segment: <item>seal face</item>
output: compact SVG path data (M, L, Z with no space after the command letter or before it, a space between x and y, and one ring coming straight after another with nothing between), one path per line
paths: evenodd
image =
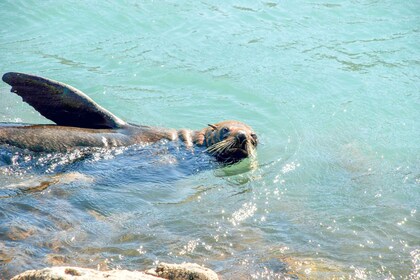
M250 126L238 121L225 121L211 125L199 131L195 131L184 129L177 131L172 129L156 128L145 126L130 124L122 120L96 103L80 90L60 82L37 76L23 73L10 72L3 75L2 80L12 86L11 91L22 97L23 101L35 108L39 113L57 125L40 125L0 127L0 144L7 144L39 152L45 151L52 152L57 151L64 152L71 148L82 147L104 147L127 146L140 143L150 143L165 139L172 141L178 140L183 142L190 149L193 145L205 147L207 152L214 156L219 161L227 163L233 163L254 155L258 140L256 135Z
M230 163L239 161L255 154L255 150L258 144L258 140L257 136L250 126L238 121L225 121L215 124L209 124L209 128L206 129L205 136L205 140L208 152L216 157L220 161Z

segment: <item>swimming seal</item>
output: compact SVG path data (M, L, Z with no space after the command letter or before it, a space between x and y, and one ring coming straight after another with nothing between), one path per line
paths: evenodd
M201 146L218 160L224 162L236 162L254 154L258 141L257 136L251 127L239 121L225 121L209 125L201 130L196 131L185 129L178 130L130 124L117 117L96 103L84 93L66 84L49 79L22 73L10 72L3 75L2 80L12 86L11 91L21 96L23 100L34 108L42 115L56 124L54 125L6 125L0 126L0 144L6 144L38 152L65 152L73 148L92 147L100 147L105 148L109 147L126 146L143 143L152 143L164 139L172 141L181 141L186 147Z

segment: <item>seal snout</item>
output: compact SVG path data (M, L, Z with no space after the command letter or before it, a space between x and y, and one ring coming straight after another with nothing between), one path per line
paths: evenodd
M241 130L239 131L238 131L235 137L238 143L242 145L247 139L247 136L245 131Z

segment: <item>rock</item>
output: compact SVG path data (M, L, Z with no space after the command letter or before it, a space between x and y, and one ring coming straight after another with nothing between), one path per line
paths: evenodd
M78 280L99 279L116 280L120 279L129 280L163 280L160 278L140 272L136 272L124 270L100 271L92 269L73 267L52 267L39 270L30 270L22 273L12 278L12 280Z
M213 271L197 264L192 263L174 264L160 263L156 269L152 269L152 271L145 272L165 279L194 280L217 280L219 279L216 273Z
M75 267L52 267L39 270L30 270L22 273L12 278L12 280L77 280L98 279L115 280L119 279L126 280L160 280L164 279L177 280L217 280L219 279L216 273L209 269L196 264L189 263L181 264L172 264L160 263L157 267L146 272L140 272L124 270L98 271L99 270Z

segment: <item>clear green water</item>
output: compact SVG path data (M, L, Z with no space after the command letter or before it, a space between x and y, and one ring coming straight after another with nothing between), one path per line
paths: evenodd
M190 158L181 151L170 154L170 144L100 152L83 160L77 153L64 155L31 155L3 148L0 168L0 276L7 278L23 270L63 264L99 268L146 269L157 261L174 262L191 261L203 264L215 270L225 279L277 279L290 274L317 279L337 277L360 279L418 279L420 262L420 223L418 209L420 202L420 116L419 95L420 5L418 1L92 1L4 1L0 1L0 72L18 71L36 74L71 84L120 117L134 123L168 127L198 129L209 123L227 119L237 119L252 125L259 134L258 167L251 170L243 166L221 169L204 168L200 157ZM47 122L1 83L0 122ZM43 190L35 189L43 180L52 184Z

